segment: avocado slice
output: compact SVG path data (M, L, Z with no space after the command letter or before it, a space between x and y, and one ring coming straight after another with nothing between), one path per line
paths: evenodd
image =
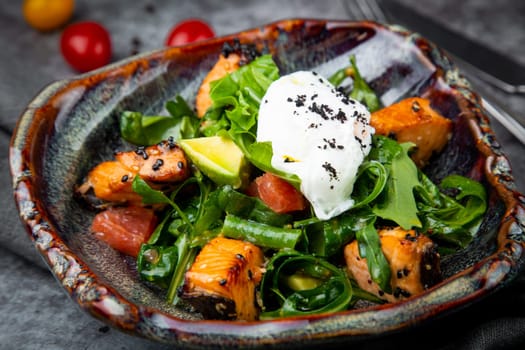
M209 137L204 137L189 139L179 140L179 144L186 154L189 159L207 176L218 185L230 185L234 188L238 188L246 186L248 181L250 170L250 164L246 159L240 148L230 139L224 136L213 136Z

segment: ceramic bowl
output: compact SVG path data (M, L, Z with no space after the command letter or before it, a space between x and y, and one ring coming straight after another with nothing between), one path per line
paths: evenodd
M507 158L502 153L480 104L480 100L444 53L424 38L395 26L384 26L376 23L293 19L278 22L232 35L182 47L168 48L137 56L70 80L58 81L45 88L29 105L19 120L10 149L10 161L16 203L27 232L60 284L80 307L95 317L118 329L144 337L188 348L227 347L252 347L275 346L300 347L339 342L402 330L468 305L508 284L523 267L525 214L523 197L516 192ZM489 209L475 240L467 249L443 259L444 281L423 293L402 302L323 315L256 322L208 321L165 303L162 295L140 282L129 260L96 240L89 232L89 225L94 214L74 196L74 189L94 164L110 157L122 145L117 131L117 117L122 110L134 110L149 114L160 112L166 101L179 94L191 102L203 77L215 62L224 43L235 39L257 45L261 50L272 53L282 73L308 68L327 75L346 65L350 54L355 54L362 73L386 105L407 96L419 95L428 97L440 112L454 121L454 134L445 150L425 171L436 181L450 173L458 173L481 180L489 191Z

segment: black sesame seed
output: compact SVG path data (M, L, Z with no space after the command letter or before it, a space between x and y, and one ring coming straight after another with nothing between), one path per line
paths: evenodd
M171 149L175 148L177 146L174 140L173 136L169 136L171 137L168 137L167 142L168 140L168 147Z
M226 285L227 281L227 279L221 279L219 282L220 285L222 286Z
M136 154L143 157L144 160L147 160L149 157L146 151L145 150L144 146L139 146L135 151Z
M152 167L152 170L157 171L163 166L164 162L163 160L159 158L159 159L156 160Z
M121 181L122 182L127 182L129 178L130 177L126 174L122 176Z
M177 166L178 168L182 170L184 167L184 163L182 161L178 161Z
M244 260L244 256L242 254L238 253L236 254L236 258L240 260Z
M412 235L409 233L407 233L405 237L406 240L413 242L417 241L417 237Z

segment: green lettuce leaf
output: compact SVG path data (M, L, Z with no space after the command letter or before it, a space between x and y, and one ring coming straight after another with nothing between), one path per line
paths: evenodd
M166 108L170 114L169 116L159 115L152 116L150 115L145 115L139 112L125 111L120 115L119 121L119 125L121 136L127 141L136 145L151 145L156 144L171 137L175 140L183 138L195 138L199 130L198 128L200 121L185 101L181 96L177 96L175 99L166 103Z

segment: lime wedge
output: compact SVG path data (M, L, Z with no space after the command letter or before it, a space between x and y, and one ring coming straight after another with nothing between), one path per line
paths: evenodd
M230 185L235 188L242 187L247 184L249 173L249 163L240 149L231 139L221 136L213 136L211 137L205 137L181 140L178 142L180 146L184 151L189 159L207 176L213 181L220 185Z

